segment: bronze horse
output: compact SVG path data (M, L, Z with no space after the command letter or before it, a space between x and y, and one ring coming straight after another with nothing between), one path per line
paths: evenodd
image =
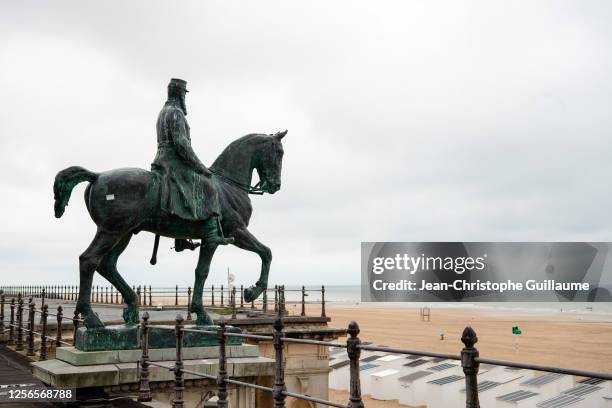
M122 317L128 325L138 323L137 296L119 273L116 266L118 258L128 245L132 235L141 231L146 231L166 237L186 239L202 239L202 222L189 222L164 213L160 210L160 180L157 174L138 168L121 168L97 174L76 165L58 172L54 182L55 214L57 218L62 217L74 186L83 181L90 182L85 191L85 203L92 219L97 226L97 233L89 246L80 256L80 285L76 311L83 315L86 327L99 327L104 325L91 308L90 300L93 276L96 271L110 282L121 293L126 304ZM280 189L283 149L281 140L286 135L285 131L273 135L251 134L242 137L228 145L210 168L214 186L218 193L221 206L222 228L226 235L234 238L233 245L258 254L262 261L260 277L255 285L244 290L244 297L247 302L254 300L267 288L268 275L272 256L270 249L259 241L248 229L252 208L249 196L253 170L257 170L260 181L257 190L272 194ZM211 261L217 246L202 242L196 269L193 296L191 300L191 311L197 314L197 325L213 324L204 308L202 301L204 283L208 275Z

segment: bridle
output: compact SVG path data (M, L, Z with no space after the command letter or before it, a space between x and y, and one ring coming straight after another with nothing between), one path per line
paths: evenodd
M262 195L268 191L264 189L267 183L265 180L264 182L260 181L254 186L249 185L241 183L209 167L209 171L214 174L222 180L250 194L258 195Z

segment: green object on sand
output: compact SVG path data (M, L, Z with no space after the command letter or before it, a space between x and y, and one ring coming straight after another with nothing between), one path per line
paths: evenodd
M521 335L522 333L522 332L519 328L518 326L513 326L512 329L512 333L516 335Z

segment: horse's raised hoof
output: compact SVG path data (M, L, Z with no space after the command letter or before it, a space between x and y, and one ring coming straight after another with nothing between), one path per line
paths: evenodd
M129 305L123 308L123 318L124 322L128 325L134 325L138 324L139 320L139 313L136 307L134 306Z
M91 311L88 312L88 313L84 315L84 324L86 328L90 329L94 328L98 328L105 327L103 323L95 312Z
M251 286L248 288L244 289L244 300L248 303L253 301L258 298L265 289L265 288L258 286Z

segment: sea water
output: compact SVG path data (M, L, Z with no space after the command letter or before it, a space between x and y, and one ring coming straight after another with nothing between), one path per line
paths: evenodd
M361 305L370 305L374 307L388 306L397 307L418 308L426 306L433 308L466 308L483 309L514 310L522 312L554 312L612 314L612 302L480 302L476 303L462 302L394 302L385 303L381 302L361 302L361 285L325 285L325 303ZM285 288L285 298L287 303L296 303L301 302L301 286L287 286ZM306 303L320 303L322 295L321 286L306 286Z

